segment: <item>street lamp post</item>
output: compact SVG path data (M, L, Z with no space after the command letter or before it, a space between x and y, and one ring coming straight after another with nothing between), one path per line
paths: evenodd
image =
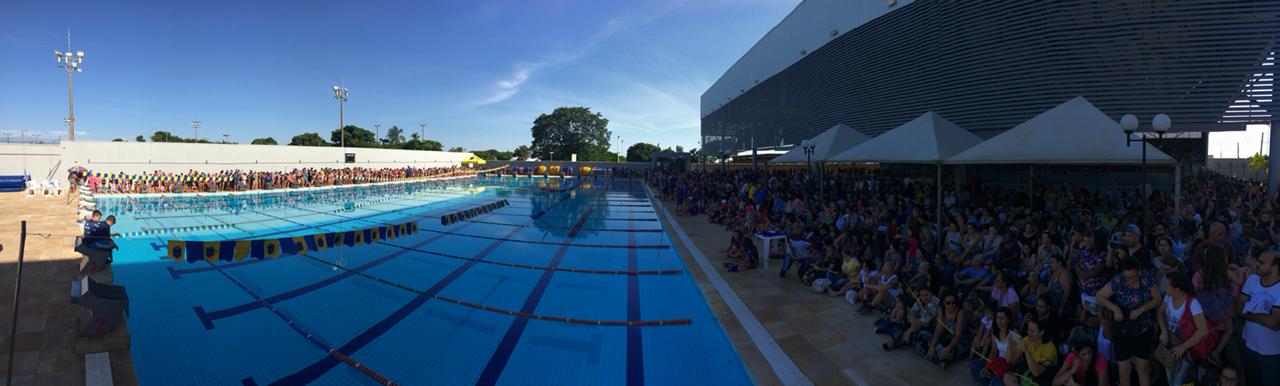
M1143 203L1143 211L1149 211L1148 202L1149 195L1148 190L1147 150L1147 144L1150 139L1145 134L1135 140L1134 135L1139 125L1137 117L1131 114L1126 114L1120 119L1120 124L1126 135L1126 146L1130 146L1134 142L1142 143L1142 167L1143 183L1142 187ZM1161 141L1165 135L1171 126L1171 120L1168 115L1161 113L1154 116L1152 120L1152 127Z
M198 120L195 120L191 121L191 126L193 130L193 139L197 141L199 140L198 132L198 128L201 126L202 122Z
M343 106L346 101L347 101L348 89L341 86L333 86L334 95L334 99L339 102L340 110L340 123L339 127L340 135L340 146L345 147L344 115Z
M810 181L816 180L813 175L813 170L811 157L815 150L816 146L813 140L805 140L801 142L801 146L803 151L806 156L806 162L808 170L810 174ZM818 182L820 185L821 183L819 180Z
M66 53L55 50L55 55L60 68L66 69L67 75L68 87L69 127L69 132L68 141L74 141L74 125L75 121L73 104L72 81L72 72L82 72L82 64L84 57L84 51L78 51L72 52L70 31L68 30L67 39L68 37Z

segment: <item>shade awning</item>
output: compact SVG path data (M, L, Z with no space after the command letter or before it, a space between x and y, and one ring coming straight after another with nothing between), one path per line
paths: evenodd
M943 161L982 142L981 138L947 120L935 112L929 111L916 118L833 157L830 161L843 162L915 163L934 163Z
M796 146L784 154L768 161L772 164L791 163L805 163L809 161L817 162L828 161L832 157L844 151L869 140L867 136L858 131L843 124L837 124L811 139L814 143L814 150L811 157L807 156L801 146Z
M1117 121L1113 120L1082 97L1076 97L946 160L947 163L966 164L1135 164L1143 162L1143 147L1146 147L1146 162L1157 164L1170 164L1175 161L1164 152L1145 143L1126 144L1126 134Z

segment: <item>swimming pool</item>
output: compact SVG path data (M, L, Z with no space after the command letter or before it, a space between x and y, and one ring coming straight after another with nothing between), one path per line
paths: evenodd
M752 381L662 227L640 181L474 178L256 194L100 197L99 209L120 219L112 231L123 232L113 268L115 282L127 286L132 302L128 319L138 380L145 384L646 384L748 385ZM276 258L186 262L169 259L168 241L256 240L343 232L414 222L418 232L353 246L340 244ZM508 205L445 226L440 216L500 201Z

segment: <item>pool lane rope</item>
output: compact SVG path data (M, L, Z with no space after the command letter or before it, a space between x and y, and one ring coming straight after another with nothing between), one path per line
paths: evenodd
M505 207L509 205L508 200L504 199L486 204L447 214L440 216L440 224L446 226L456 223L472 219Z
M394 225L382 225L370 228L341 232L328 232L281 238L227 240L219 241L193 241L167 240L167 256L174 261L181 261L185 258L188 263L193 263L203 260L210 262L225 261L240 261L247 257L261 260L267 258L277 258L283 255L300 254L315 250L322 250L343 245L349 246L364 245L407 236L418 232L418 222L410 222Z
M413 293L420 296L427 296L431 298L472 308L517 317L573 324L603 326L661 326L688 325L692 324L692 320L688 318L661 320L639 320L635 321L623 320L594 320L528 313L498 308L465 301L450 297L434 294L383 278L371 275L306 254L300 255L314 261L396 288Z

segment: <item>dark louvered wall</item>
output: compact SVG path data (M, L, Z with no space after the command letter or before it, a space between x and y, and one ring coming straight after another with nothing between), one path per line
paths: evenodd
M1242 128L1242 121L1267 122L1278 103L1271 98L1271 81L1249 83L1257 74L1275 71L1267 54L1274 52L1280 31L1280 0L1098 1L987 1L919 0L839 36L786 69L730 100L702 119L703 148L712 151L749 148L753 134L757 147L798 143L840 122L873 136L885 132L931 109L983 137L994 135L1074 97L1082 95L1113 118L1132 112L1149 125L1151 115L1169 113L1178 131L1207 131ZM1250 97L1257 106L1251 113L1228 112L1236 101Z

